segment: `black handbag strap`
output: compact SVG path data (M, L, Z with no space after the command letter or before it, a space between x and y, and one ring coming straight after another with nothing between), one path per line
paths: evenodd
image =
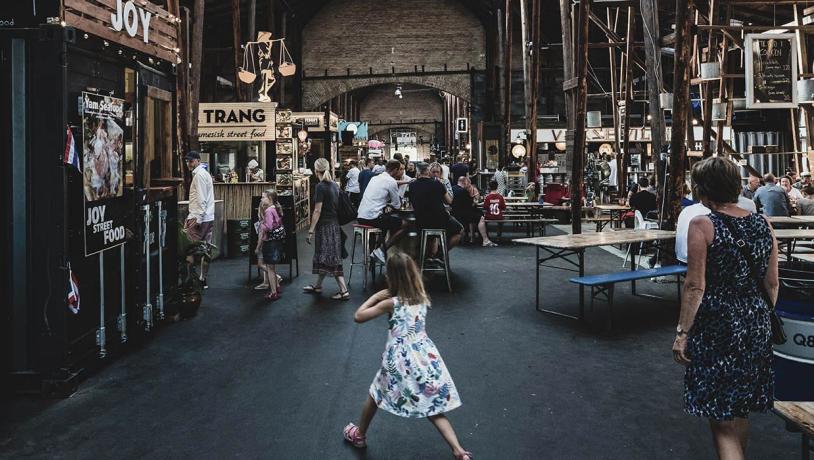
M771 310L774 310L774 304L761 276L760 277L759 268L750 251L746 242L741 235L736 232L734 226L730 220L725 217L718 216L718 218L727 228L735 241L735 245L738 249L741 255L749 265L752 279L757 285L762 296Z

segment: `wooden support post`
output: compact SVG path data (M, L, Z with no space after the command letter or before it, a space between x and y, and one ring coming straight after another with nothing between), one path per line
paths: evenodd
M241 42L242 40L240 18L240 0L231 0L232 16L233 37L234 71L234 79L235 101L242 101L242 84L239 78L239 71L242 64L242 53Z
M660 36L660 30L657 0L640 0L640 6L643 28L646 63L647 67L646 77L648 94L648 112L650 117L651 137L651 150L656 166L656 178L660 197L664 189L663 185L664 171L663 164L660 160L660 153L663 147L664 139L664 119L660 104L659 97L662 87L662 78Z
M669 200L664 201L669 204L663 211L664 217L671 217L671 221L675 223L681 210L681 200L684 188L686 161L686 150L685 133L687 128L690 105L689 95L690 53L689 39L692 18L690 11L693 5L692 0L676 0L676 25L674 73L673 89L674 93L673 108L673 125L671 137Z
M202 50L203 46L203 30L205 6L205 0L195 0L194 4L192 33L190 41L191 54L190 59L191 68L190 71L190 115L191 117L189 141L191 150L200 150L200 145L198 135L197 118L200 99Z
M581 234L582 192L584 185L585 133L587 94L587 80L589 29L589 16L591 9L592 0L581 0L578 9L578 27L576 55L576 88L569 89L572 93L576 93L574 100L575 104L569 124L574 126L574 130L568 133L567 138L571 140L567 149L572 159L572 172L570 192L571 202L572 234Z
M624 84L625 92L625 109L624 118L621 131L623 151L624 156L622 177L623 181L619 183L625 190L628 182L627 168L630 164L631 155L630 148L630 114L632 110L633 100L633 39L635 28L635 12L633 8L629 6L627 10L627 17L625 63L625 80Z
M512 21L512 0L506 0L505 7L505 33L506 37L505 50L505 93L504 100L505 104L504 111L504 118L506 142L506 153L507 161L511 163L511 112L512 102L511 98L512 76Z
M704 92L703 119L703 131L702 144L703 156L706 158L712 156L711 139L712 123L713 83L706 80L703 84ZM706 63L711 61L718 58L717 47L717 36L711 28L708 34ZM709 24L714 26L717 21L717 15L718 6L715 0L709 0ZM724 80L723 74L721 74L721 81Z
M523 76L524 114L526 121L526 127L529 123L528 119L530 115L531 88L532 72L531 63L529 57L529 50L528 43L533 32L530 32L530 17L530 12L528 6L528 2L534 0L518 0L520 5L521 29L521 44L520 48L522 55Z
M530 84L531 94L530 108L528 121L530 135L529 146L529 160L528 175L529 183L534 183L537 197L541 191L537 182L538 171L537 158L537 121L541 73L540 45L541 33L540 7L541 0L532 0L530 28L531 48L534 52L531 56L531 80Z
M574 124L575 92L572 86L574 79L574 50L571 15L571 4L570 0L560 0L561 25L563 45L562 47L563 57L563 74L565 101L566 123L567 121L566 142L573 134ZM573 157L570 151L567 151L565 170L570 174L573 170Z
M619 132L620 123L618 110L617 110L619 98L618 91L617 68L616 60L617 58L617 52L616 47L608 47L609 59L610 81L610 86L614 133L614 149L617 154L621 151ZM618 21L619 11L619 7L613 8L607 7L606 10L607 23L608 29L615 33ZM621 175L621 170L617 167L617 176ZM618 181L619 177L617 177L617 185Z
M732 110L730 110L731 104L729 104L730 95L734 92L734 80L730 78L722 78L728 74L731 65L729 53L729 43L731 40L730 36L725 34L722 39L720 60L721 68L720 72L722 77L720 81L719 92L720 101L727 104L727 111L726 120L718 121L716 128L717 138L717 142L715 151L719 154L725 154L723 146L724 140L723 134L725 125L727 122L731 127ZM724 17L724 24L729 24L732 16L732 6L727 4Z

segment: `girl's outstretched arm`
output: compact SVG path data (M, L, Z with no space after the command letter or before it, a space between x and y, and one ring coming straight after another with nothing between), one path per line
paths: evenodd
M386 313L392 313L394 305L389 290L385 289L373 295L358 308L354 315L354 322L361 323L368 321Z

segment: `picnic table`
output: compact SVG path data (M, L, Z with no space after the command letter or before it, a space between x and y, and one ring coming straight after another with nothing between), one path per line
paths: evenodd
M603 213L608 212L606 213L610 214L612 220L616 223L616 228L620 228L622 226L624 214L630 211L631 209L628 205L608 204L603 204L592 207L595 209L602 211Z
M585 276L585 250L594 247L609 246L668 240L675 239L675 231L636 229L638 230L624 230L613 232L572 234L531 238L515 239L515 243L536 246L536 290L535 304L538 311L579 320L584 320L584 311L585 295L584 286L580 285L579 297L580 301L579 315L575 316L552 310L540 309L540 266L550 261L560 259L571 267L551 265L550 267L565 271L578 272L580 277ZM635 271L634 254L631 250L631 271ZM635 280L632 284L635 295Z
M773 217L766 217L770 224L775 225L791 226L804 227L809 227L814 226L814 216L792 216L788 217L780 216Z
M801 432L801 459L805 460L809 460L812 451L811 440L814 436L814 402L803 402L775 401L773 411L779 416L786 421L787 425L791 427L797 431Z
M774 232L779 244L781 243L785 245L787 260L791 259L795 243L799 240L810 240L814 239L814 229L776 229Z

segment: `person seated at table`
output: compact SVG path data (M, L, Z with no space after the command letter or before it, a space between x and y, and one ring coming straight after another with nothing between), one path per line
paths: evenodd
M499 191L499 183L495 180L489 181L489 188L490 192L484 199L483 205L485 213L485 220L504 220L504 212L507 208L504 197Z
M786 192L788 196L791 203L792 204L796 203L796 201L803 198L802 192L798 189L793 187L792 185L794 182L790 176L783 176L780 180L780 185Z
M453 195L452 185L449 180L444 174L443 165L437 163L431 163L429 167L431 177L443 184L446 190L450 197L454 196Z
M457 183L459 177L464 176L468 176L469 172L469 166L467 156L463 155L459 158L459 162L454 164L450 169L452 176L452 182Z
M647 217L648 213L655 210L658 208L656 195L648 190L650 183L647 177L641 177L638 181L638 191L631 196L629 200L629 205L634 211L637 210L641 213L643 217Z
M466 176L460 176L457 184L453 186L452 215L468 230L469 240L470 244L475 242L475 227L481 235L483 247L494 247L498 245L489 239L483 214L481 210L477 207L475 199L477 195L473 192L471 182Z
M750 174L746 185L744 185L742 190L741 195L753 201L755 193L761 185L761 179L757 176Z
M407 162L406 168L405 171L405 175L412 179L416 178L417 177L417 173L416 166L414 162Z
M786 191L781 187L776 184L776 179L773 174L769 173L764 176L764 181L765 185L759 188L755 193L754 200L758 210L767 216L774 217L788 217L790 214L791 205Z
M403 164L397 160L389 160L385 166L386 172L375 176L371 178L366 188L358 210L357 220L359 224L382 229L382 236L379 242L379 246L370 255L384 264L387 250L403 236L406 224L399 215L386 212L388 207L398 209L401 205L398 181L402 179L404 168ZM385 238L385 234L389 232L389 237Z
M807 216L814 216L814 185L808 184L802 189L802 193L804 197L798 200L797 203L798 210L800 215Z
M418 178L409 184L409 194L414 211L417 226L421 229L446 229L448 248L450 249L458 245L461 239L461 234L464 227L446 211L445 204L453 204L453 198L440 181L431 177L429 164L421 161L417 166ZM437 253L438 241L433 241L430 246L429 255L433 259Z

